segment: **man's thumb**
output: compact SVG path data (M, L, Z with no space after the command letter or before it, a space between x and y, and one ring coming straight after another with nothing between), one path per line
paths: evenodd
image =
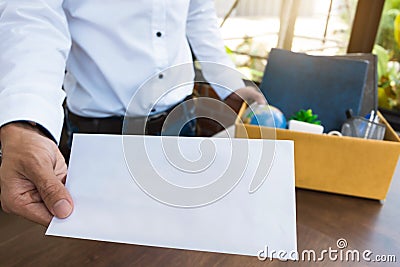
M59 218L64 218L68 217L71 213L73 209L72 203L72 199L70 195L65 187L61 181L54 177L54 179L48 180L42 185L39 185L37 188L42 199L49 210L53 215Z

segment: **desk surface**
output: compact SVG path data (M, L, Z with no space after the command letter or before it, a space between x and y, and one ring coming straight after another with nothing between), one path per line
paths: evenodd
M45 229L21 218L0 212L0 266L138 266L263 266L267 264L253 257L159 248L120 244L55 237L44 236ZM324 249L337 249L336 243L339 238L345 238L349 246L345 249L370 250L375 254L395 255L398 263L400 259L400 167L398 164L386 202L382 205L377 201L297 189L296 193L297 205L297 218L298 248L299 252L313 249L318 253ZM311 266L310 262L281 262L273 259L267 266L285 266L289 265L304 266ZM326 256L323 266L344 266L344 262L332 262ZM368 266L364 260L358 263L351 262L351 266ZM387 264L383 266L396 266L396 263Z
M144 266L148 267L157 266L227 266L231 267L240 266L313 266L317 264L305 261L291 262L281 262L275 258L272 262L261 262L255 257L242 256L141 246L44 236L45 228L13 215L5 214L0 210L0 267L7 266L100 266ZM386 201L383 205L378 201L297 189L296 194L298 247L299 254L304 250L315 250L318 256L322 250L337 249L337 239L344 238L348 245L344 250L372 251L374 255L395 255L397 262L400 262L400 161L394 175ZM324 266L345 266L346 262L332 261L325 254L325 260L319 263ZM371 264L361 260L360 262L350 262L347 266L367 266ZM380 266L396 266L396 263L387 263ZM216 136L225 137L224 132ZM233 128L227 130L233 135Z

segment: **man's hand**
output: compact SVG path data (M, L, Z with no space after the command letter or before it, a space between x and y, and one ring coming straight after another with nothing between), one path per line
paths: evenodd
M249 104L253 102L257 102L259 104L266 104L266 101L264 95L262 94L254 88L252 87L245 87L243 88L238 89L227 97L224 102L232 108L237 114L240 109L242 103L245 101Z
M53 215L59 218L66 218L71 214L73 207L73 202L70 195L64 186L67 171L67 167L64 158L53 141L43 135L36 127L32 126L27 123L15 122L3 126L0 130L0 137L3 155L0 170L0 183L1 193L0 197L2 209L6 212L11 212L24 217L32 221L37 222L45 226L49 224Z

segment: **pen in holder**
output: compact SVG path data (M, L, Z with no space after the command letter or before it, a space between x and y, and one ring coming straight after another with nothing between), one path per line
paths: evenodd
M349 118L342 126L342 130L341 131L344 136L359 137L358 138L370 139L383 140L386 128L385 125L372 120L357 116Z

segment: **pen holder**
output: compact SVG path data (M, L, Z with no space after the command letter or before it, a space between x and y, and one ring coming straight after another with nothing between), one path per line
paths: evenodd
M374 122L362 117L357 116L349 119L342 125L342 129L341 131L344 136L358 137L359 138L370 139L383 140L385 134L386 126L380 123Z

